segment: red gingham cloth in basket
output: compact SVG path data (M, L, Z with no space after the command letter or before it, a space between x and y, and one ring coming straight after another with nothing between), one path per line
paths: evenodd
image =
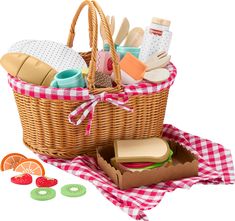
M149 221L144 211L151 209L159 204L166 192L171 192L178 188L188 188L197 183L208 184L231 184L235 182L233 163L230 151L224 148L223 146L182 131L171 125L164 125L163 137L169 140L173 140L183 145L198 156L199 160L199 173L198 177L187 178L181 180L164 182L154 185L131 189L124 191L117 188L98 166L94 158L85 156L80 156L72 160L55 159L41 155L40 158L44 161L83 179L87 180L94 184L103 195L115 205L119 207L130 216L137 220Z
M94 99L94 95L90 94L88 88L74 88L70 89L66 88L52 88L43 86L39 86L24 82L19 79L12 77L9 73L8 78L9 84L14 91L20 94L37 98L47 99L66 100L70 100L85 101ZM170 71L170 76L167 80L160 83L156 83L156 84L145 82L133 85L124 86L124 93L129 96L130 95L143 95L155 93L162 91L162 90L170 87L174 82L177 72L176 68L171 62L166 68ZM107 94L109 97L113 94Z

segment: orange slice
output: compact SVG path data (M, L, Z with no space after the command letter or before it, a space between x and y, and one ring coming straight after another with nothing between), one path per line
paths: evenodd
M18 165L14 168L14 171L22 173L28 173L33 175L44 176L45 174L45 170L42 164L38 161L34 159L27 159L23 161Z
M24 160L28 158L23 155L18 153L12 153L7 155L2 159L1 164L1 170L3 171L11 169L15 167Z

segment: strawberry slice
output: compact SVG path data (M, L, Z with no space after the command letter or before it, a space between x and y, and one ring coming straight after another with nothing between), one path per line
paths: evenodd
M36 185L39 187L50 187L54 186L58 183L57 179L53 178L48 178L50 177L41 176L43 177L38 177L36 180Z
M11 178L11 182L15 184L22 185L28 185L32 183L32 176L29 174L20 174L22 175L15 176Z

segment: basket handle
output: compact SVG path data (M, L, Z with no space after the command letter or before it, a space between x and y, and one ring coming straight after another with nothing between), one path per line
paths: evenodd
M68 39L67 44L68 47L72 47L75 35L75 29L77 21L81 13L81 12L86 5L88 5L89 9L89 14L88 12L89 20L89 30L90 42L90 46L92 46L92 51L91 55L90 68L87 80L88 82L88 87L90 91L95 90L95 80L96 68L97 52L98 30L98 26L96 10L97 10L104 28L107 38L108 43L110 47L110 51L113 63L113 68L115 77L115 81L117 85L117 89L119 90L122 88L121 83L120 67L119 64L118 57L116 53L111 33L110 28L107 21L103 11L97 2L93 0L84 0L78 9L74 17L72 22Z

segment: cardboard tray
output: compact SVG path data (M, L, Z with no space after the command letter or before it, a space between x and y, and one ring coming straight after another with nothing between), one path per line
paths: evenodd
M97 150L97 160L100 167L111 179L120 189L126 189L143 186L154 184L164 181L181 179L184 178L198 176L198 162L197 157L181 145L177 143L173 142L169 142L170 148L172 149L173 153L172 159L173 161L172 165L164 166L157 168L140 172L139 171L135 172L122 172L114 168L110 163L110 159L115 156L113 147L99 147Z

